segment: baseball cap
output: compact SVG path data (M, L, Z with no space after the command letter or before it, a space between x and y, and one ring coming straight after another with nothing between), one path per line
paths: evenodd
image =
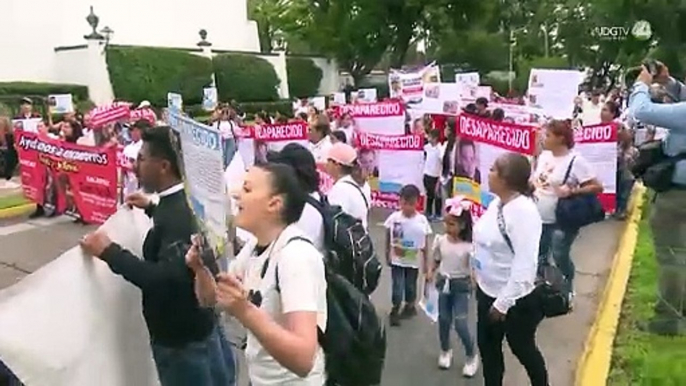
M333 145L330 149L327 155L327 159L328 159L345 166L353 166L357 158L357 153L353 147L347 144L339 142Z
M31 104L32 106L33 102L32 99L31 99L27 97L23 97L21 100L21 103L24 104Z
M145 100L143 100L139 105L137 108L139 109L146 108L151 106L151 103L149 101Z

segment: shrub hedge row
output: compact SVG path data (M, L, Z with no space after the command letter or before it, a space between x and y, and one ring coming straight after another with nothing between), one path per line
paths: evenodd
M212 61L198 54L173 49L140 47L113 46L108 49L107 60L112 84L116 97L135 102L145 99L156 105L166 105L166 92L176 92L181 94L186 105L200 104L202 100L202 89L211 84L211 77L214 72L220 100L227 101L236 100L242 102L274 102L279 100L278 88L280 80L271 64L266 60L250 54L228 53L216 55ZM322 77L322 70L309 58L289 58L287 62L290 89L293 96L316 96Z
M323 76L323 70L315 64L311 59L302 57L287 57L287 68L289 92L292 97L302 98L316 96Z
M110 46L107 51L107 61L110 78L116 98L137 103L145 99L157 106L166 106L167 92L175 92L182 95L186 106L200 105L202 101L202 90L211 84L214 71L220 101L239 101L247 114L253 114L263 110L291 114L290 102L279 100L278 88L280 80L271 64L267 60L248 54L227 53L216 55L212 61L200 54L175 49L121 46ZM51 94L72 93L77 104L88 100L87 86L64 84L13 82L0 84L0 103L13 108L18 106L20 97L27 96L40 99ZM291 57L286 60L290 94L295 97L309 97L317 95L323 72L311 59L302 57Z

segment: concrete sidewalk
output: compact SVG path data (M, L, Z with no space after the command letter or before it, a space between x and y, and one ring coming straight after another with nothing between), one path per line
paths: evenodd
M550 372L550 384L556 386L573 386L577 363L596 313L598 305L624 224L609 220L583 229L572 250L577 269L575 310L570 315L544 321L539 329L538 338ZM481 375L470 381L461 377L461 368L464 358L457 339L453 337L455 351L454 366L448 371L437 370L438 342L437 327L421 314L413 320L408 321L398 328L388 328L388 347L385 373L382 386L407 386L424 385L428 386L483 385ZM9 286L29 273L34 271L76 244L79 238L92 227L84 227L62 219L30 221L21 218L13 220L0 220L0 243L3 247L0 256L0 289ZM523 386L528 384L527 374L506 348L507 356L505 386ZM390 309L390 270L386 269L380 286L374 294L373 299L379 310L385 317ZM383 245L384 231L378 224L385 218L381 212L375 212L372 220L372 234L376 245ZM240 386L245 386L247 378L243 367ZM440 231L442 225L436 224L433 229Z

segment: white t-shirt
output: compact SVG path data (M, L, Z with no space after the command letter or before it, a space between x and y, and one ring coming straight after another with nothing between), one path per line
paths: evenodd
M433 145L429 143L424 147L425 157L425 161L423 174L432 177L438 177L441 175L442 167L442 146L439 144Z
M602 102L600 102L595 106L590 100L586 100L582 107L582 119L583 125L593 125L601 123L600 115L602 110Z
M361 187L356 183L352 177L348 175L343 177L336 181L330 190L327 195L328 200L331 205L338 205L346 213L361 220L366 229L368 225L369 206L371 202L371 194L366 192L365 186Z
M234 126L235 124L231 121L220 121L215 123L215 127L220 133L223 139L227 139L235 137L234 136Z
M323 218L320 212L315 207L308 203L306 203L301 216L299 220L296 224L305 235L321 253L324 253L324 229ZM322 200L319 193L315 192L309 195L318 201Z
M564 156L556 157L549 151L543 151L538 158L533 176L534 185L536 186L535 195L537 206L543 223L551 224L556 222L555 212L558 200L558 197L554 188L562 185L566 173L573 158L574 160L570 174L566 184L572 187L576 187L589 181L596 177L589 163L582 157L574 152L570 152Z
M496 299L493 306L504 314L515 304L517 299L524 297L533 291L537 270L539 246L542 227L542 223L535 204L530 198L520 195L502 207L505 234L509 237L512 246L512 250L508 245L498 225L498 214L500 202L498 198L494 199L476 223L474 229L474 240L475 250L473 265L478 285L485 294Z
M294 237L306 237L298 227L290 226L285 228L275 242L259 256L254 256L255 241L251 240L231 263L228 271L242 276L246 290L258 290L262 298L261 308L277 321L288 313L302 311L317 312L317 326L325 332L327 320L326 283L324 272L323 256L309 243L302 240L293 240ZM306 378L301 378L278 363L262 346L256 337L248 331L247 336L246 358L251 386L322 386L325 382L325 359L323 351L320 346L316 355L313 370ZM269 258L268 267L262 279L260 275L265 262ZM276 286L277 263L279 279L279 292Z
M454 242L449 239L447 235L438 235L433 239L432 252L432 256L435 261L440 263L438 271L450 278L462 278L471 276L471 259L473 255L474 247L472 243L464 242Z
M333 145L329 136L327 136L315 144L311 144L310 147L316 162L319 163L323 163L327 162L328 153Z
M421 266L423 258L423 251L426 246L426 237L432 233L430 224L425 216L420 213L416 213L412 218L405 217L401 211L396 211L389 216L384 223L384 227L390 231L391 239L390 251L391 263L393 265L405 267L418 268Z

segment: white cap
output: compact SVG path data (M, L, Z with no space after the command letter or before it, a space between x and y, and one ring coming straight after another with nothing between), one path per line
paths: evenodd
M145 100L141 102L137 108L138 109L146 108L151 106L150 102L146 100Z

